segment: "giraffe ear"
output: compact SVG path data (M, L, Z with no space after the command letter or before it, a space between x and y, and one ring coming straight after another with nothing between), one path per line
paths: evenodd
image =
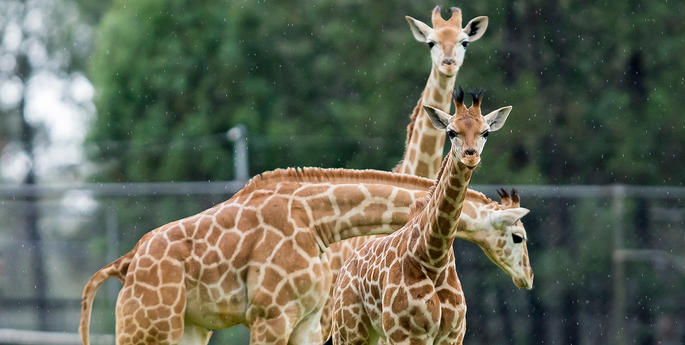
M525 208L517 207L519 208L513 208L502 210L495 211L493 219L493 223L497 225L503 226L507 226L512 225L517 221L530 212L530 210Z
M429 106L424 105L423 108L426 113L434 126L439 129L445 129L449 123L449 120L452 116L440 110Z
M468 40L470 42L476 41L482 37L486 30L488 25L488 16L478 16L480 17L473 18L466 26L463 30L469 37Z
M427 43L428 39L429 34L434 30L426 24L420 21L409 16L405 16L405 17L416 40L420 42Z
M496 131L502 128L510 113L512 109L512 106L507 106L496 110L484 116L486 122L490 127L489 131L492 132Z

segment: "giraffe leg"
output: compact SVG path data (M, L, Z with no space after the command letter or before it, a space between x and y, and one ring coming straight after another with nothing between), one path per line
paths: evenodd
M163 345L178 344L184 333L185 293L185 286L183 282L184 270L181 263L164 260L160 264L155 263L148 268L136 270L138 263L134 261L117 300L116 309L116 335L117 345L152 345L156 344ZM167 283L163 287L155 289L160 283ZM161 281L157 281L158 277L161 277Z
M292 332L292 326L284 313L280 315L272 318L257 318L252 321L250 325L250 345L287 345L290 335Z
M369 326L368 317L364 311L364 306L360 297L355 288L349 273L344 270L352 264L354 259L351 259L341 273L336 284L333 307L334 311L332 323L332 337L334 345L341 345L346 344L361 345L376 344L376 338Z
M332 290L331 295L328 297L322 310L320 321L320 325L322 332L322 339L324 343L328 341L331 338L333 305Z
M289 342L294 345L319 345L325 342L322 338L321 321L322 310L310 314L298 323L291 336Z
M212 331L203 327L187 323L184 327L184 331L181 340L178 344L181 345L207 345L209 341L212 334Z

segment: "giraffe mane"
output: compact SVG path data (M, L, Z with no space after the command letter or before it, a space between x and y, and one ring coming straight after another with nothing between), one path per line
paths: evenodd
M281 182L294 182L317 183L325 182L342 184L343 183L385 183L403 187L429 189L433 184L433 180L415 176L368 169L369 170L335 169L331 169L308 167L297 168L277 169L272 171L261 173L250 179L246 185L238 194L245 194L261 188Z
M411 206L409 216L410 219L423 210L428 203L432 196L437 186L437 181L439 181L445 169L447 158L442 161L441 167L435 180L425 196L416 200ZM503 204L493 200L489 198L484 194L480 192L476 191L472 189L467 189L466 199L477 200L485 204L495 204L499 208L504 208Z
M442 161L441 166L436 177L426 195L422 198L417 199L411 206L409 216L410 219L414 217L414 216L422 211L428 203L431 198L437 187L438 181L440 181L441 177L445 170L448 159L447 155Z
M410 115L410 121L407 127L407 134L405 143L405 147L408 147L410 143L412 137L413 129L415 125L416 120L420 112L422 107L423 97L423 92L421 97L420 97L415 107ZM402 160L393 170L393 172L396 172L402 164Z

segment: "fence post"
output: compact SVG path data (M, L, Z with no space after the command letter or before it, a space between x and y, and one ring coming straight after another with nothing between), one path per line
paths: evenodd
M235 180L240 181L247 181L249 177L248 146L247 145L247 127L244 125L237 125L226 132L227 137L234 145L234 158Z
M623 256L623 250L625 246L624 232L625 202L626 191L624 185L616 184L611 187L612 203L613 225L614 245L612 258L613 282L612 337L613 336L613 345L626 345L625 339L624 326L623 322L625 318L625 288L623 284L625 280L625 264Z
M108 262L112 262L120 256L119 251L119 233L117 217L113 208L104 208L106 223L106 236L107 240L106 249L106 255ZM116 284L113 280L109 280L107 287L108 298L112 301L116 301L118 294L118 288Z

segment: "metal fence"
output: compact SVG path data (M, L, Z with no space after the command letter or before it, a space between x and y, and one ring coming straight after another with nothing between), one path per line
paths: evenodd
M456 241L457 265L469 308L466 343L487 344L684 344L685 338L685 187L606 186L562 186L512 186L521 192L523 206L533 210L524 220L529 237L529 249L536 276L535 288L531 291L516 290L508 278L473 245ZM35 186L0 186L0 343L78 343L75 333L79 318L81 289L92 273L131 248L141 235L159 225L198 212L226 199L243 186L242 181L214 182L97 184ZM92 325L92 333L111 334L114 328L113 307L120 284L111 280L100 291L96 299ZM247 330L240 328L216 333L212 343L247 343ZM494 197L497 186L481 185L472 187ZM95 340L111 344L111 336Z

